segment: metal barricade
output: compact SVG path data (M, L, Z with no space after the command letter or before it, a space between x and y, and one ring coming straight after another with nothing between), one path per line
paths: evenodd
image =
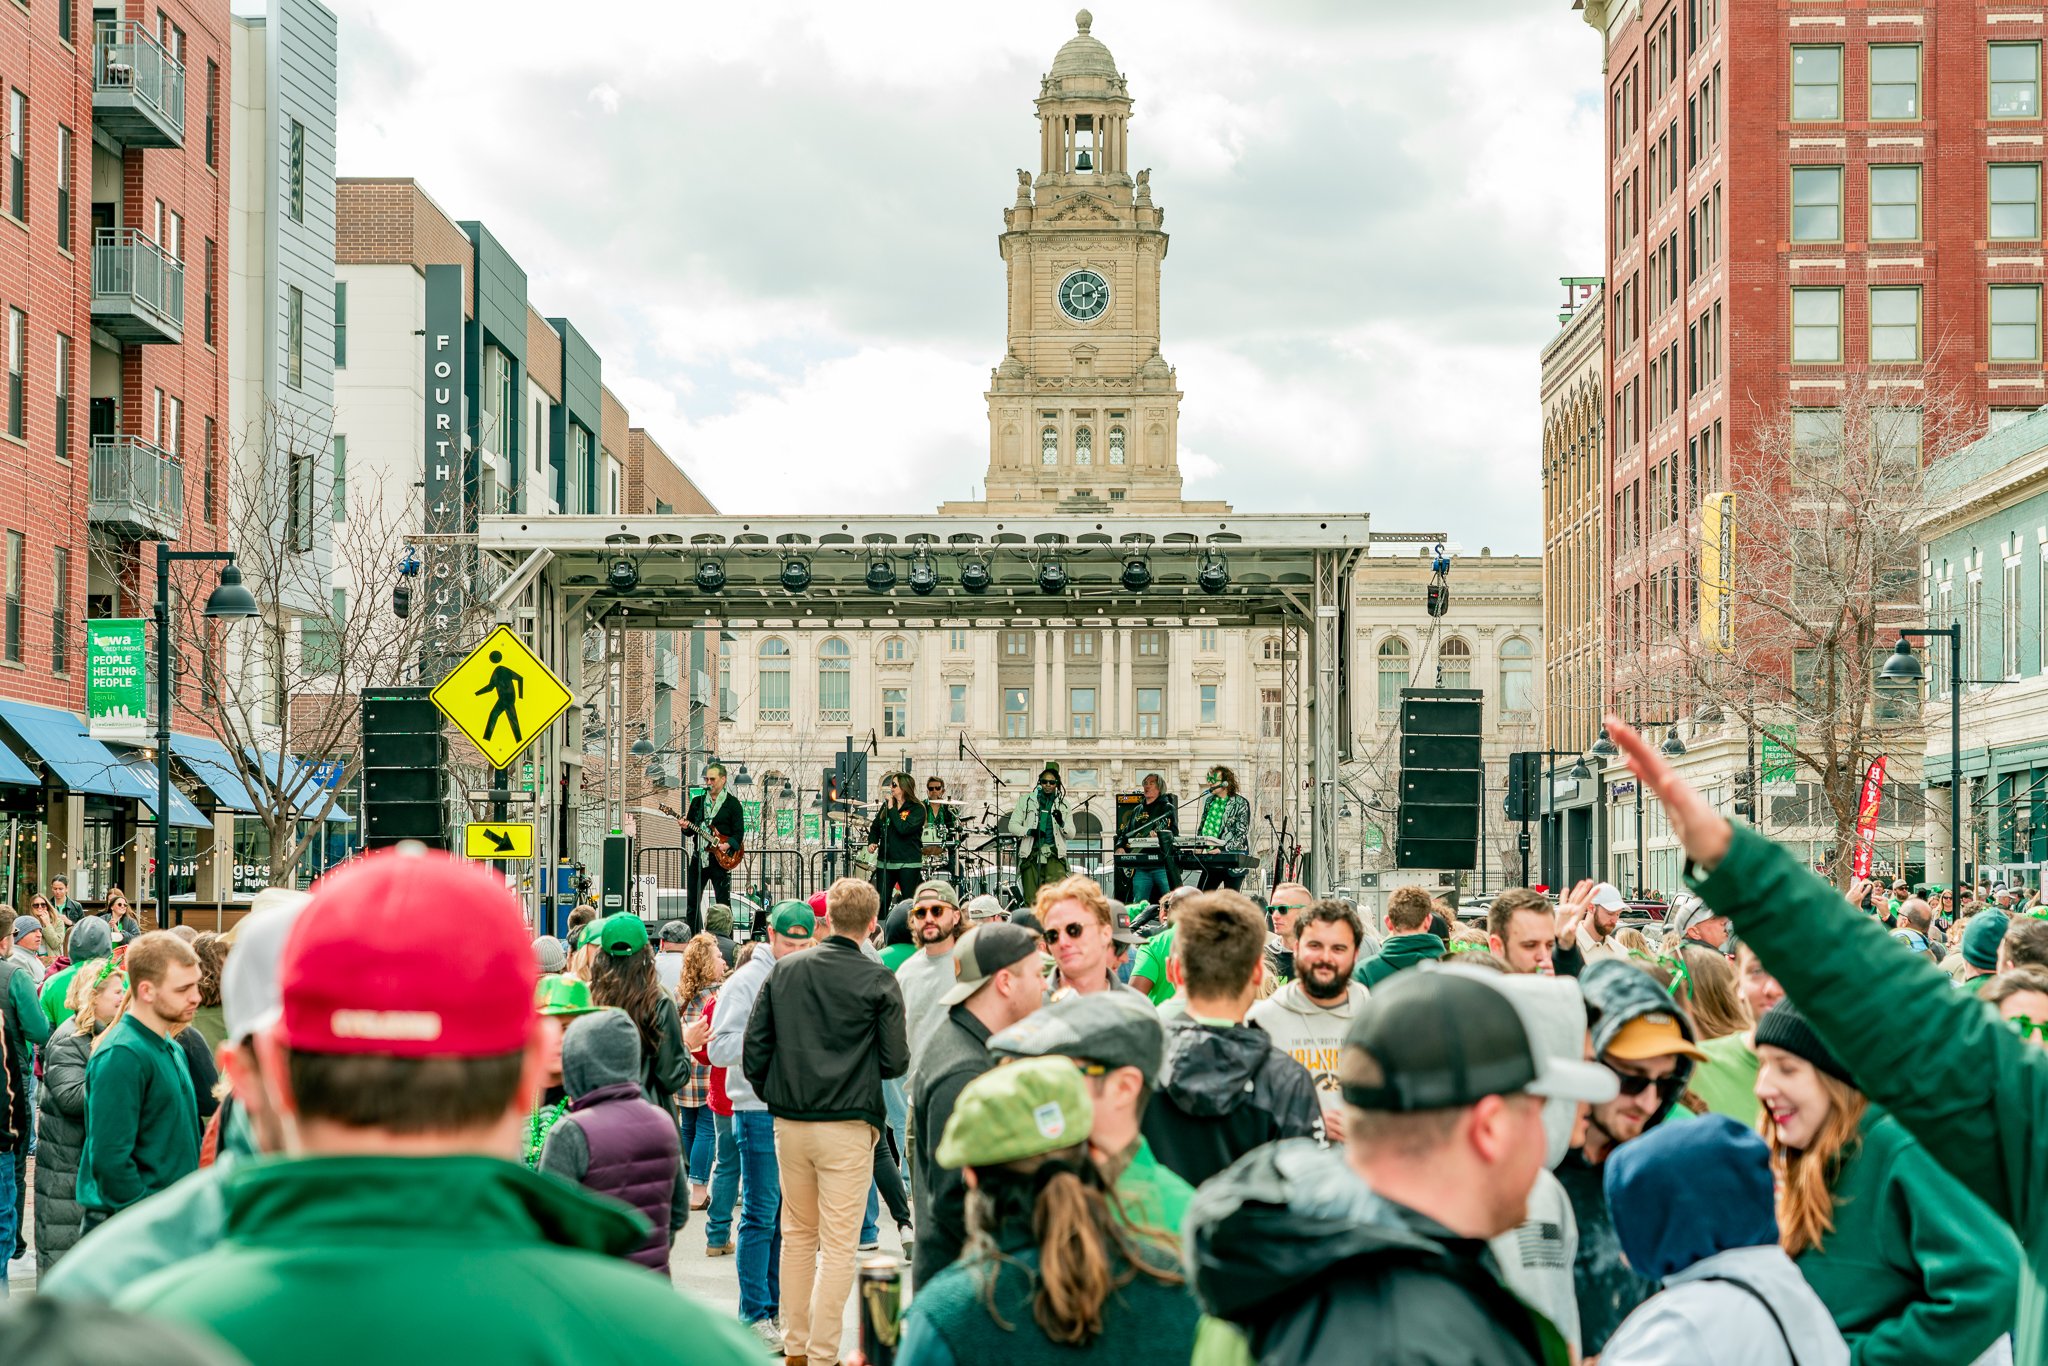
M747 847L745 861L731 873L735 895L743 892L764 908L784 899L803 899L807 894L804 889L802 853L795 847L753 845Z

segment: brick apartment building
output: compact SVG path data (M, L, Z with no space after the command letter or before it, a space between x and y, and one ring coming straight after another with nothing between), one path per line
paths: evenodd
M229 393L224 308L229 209L230 14L227 0L175 0L100 9L72 0L0 8L0 126L5 139L0 181L0 352L6 363L5 411L0 411L0 568L5 590L4 630L0 630L0 740L17 762L0 762L0 871L9 900L61 870L95 900L117 881L134 895L143 881L149 818L140 798L155 786L148 756L103 749L84 737L84 621L91 616L146 616L153 591L150 541L176 541L182 549L219 547L224 519L218 461ZM175 726L196 730L204 652L194 649L177 684ZM195 571L176 585L197 603L212 584ZM198 811L174 797L174 824L202 826Z
M2041 342L2042 15L2039 6L1952 0L1864 7L1819 0L1573 0L1604 38L1607 175L1607 511L1610 553L1609 691L1629 711L1659 704L1636 693L1662 640L1695 634L1699 501L1750 462L1785 460L1784 451L1760 449L1759 428L1825 421L1849 382L1876 379L1899 407L1914 410L1919 391L1957 396L1968 432L1921 432L1927 450L2032 410L2046 400Z

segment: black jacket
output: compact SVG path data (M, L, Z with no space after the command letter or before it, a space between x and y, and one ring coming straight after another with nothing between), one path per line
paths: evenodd
M1142 1117L1141 1130L1160 1162L1196 1187L1257 1146L1282 1138L1323 1137L1321 1108L1311 1075L1287 1053L1276 1047L1262 1030L1249 1026L1215 1027L1182 1018L1168 1023L1166 1061L1158 1076L1156 1094Z
M887 1125L881 1081L906 1074L909 1062L905 1010L895 975L863 955L854 940L835 934L818 941L812 949L781 959L762 985L748 1021L742 1057L742 1073L771 1114L780 1119L803 1121L865 1120L878 1131Z
M716 817L706 822L704 816L706 794L700 794L692 798L685 814L685 819L701 831L714 831L725 836L731 849L741 849L744 844L744 815L739 800L728 791L724 802ZM704 836L706 843L701 847L709 849L708 833Z
M1365 1360L1412 1366L1532 1366L1564 1355L1556 1330L1503 1287L1485 1242L1456 1236L1425 1216L1376 1196L1343 1162L1342 1153L1297 1140L1262 1148L1198 1190L1188 1210L1186 1229L1190 1283L1205 1312L1243 1328L1256 1360L1290 1366L1347 1366Z
M879 808L871 821L866 842L878 847L877 862L884 866L922 864L923 835L928 809L921 803L913 801L900 810L886 803Z
M961 1170L941 1167L936 1160L937 1148L958 1096L970 1081L996 1066L986 1047L991 1033L963 1004L953 1005L923 1045L919 1070L910 1099L911 1160L918 1225L913 1251L913 1283L920 1287L959 1258L966 1242L965 1203L967 1188Z

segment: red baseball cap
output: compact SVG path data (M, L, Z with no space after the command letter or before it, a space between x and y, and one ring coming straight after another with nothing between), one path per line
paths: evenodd
M825 891L821 890L814 893L806 900L813 912L815 917L822 921L828 917L827 903L827 895Z
M402 848L373 852L318 880L286 943L279 970L282 1011L277 1035L288 1047L306 1052L415 1058L471 1058L513 1053L525 1046L536 1024L530 934L517 902L503 880L479 866L438 851Z

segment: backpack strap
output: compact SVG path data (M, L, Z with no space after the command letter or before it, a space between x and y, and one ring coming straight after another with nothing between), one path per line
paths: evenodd
M1740 1278L1724 1275L1716 1275L1698 1278L1702 1282L1716 1282L1731 1285L1748 1294L1764 1307L1781 1336L1793 1366L1800 1366L1798 1355L1782 1319L1768 1297L1752 1284Z

